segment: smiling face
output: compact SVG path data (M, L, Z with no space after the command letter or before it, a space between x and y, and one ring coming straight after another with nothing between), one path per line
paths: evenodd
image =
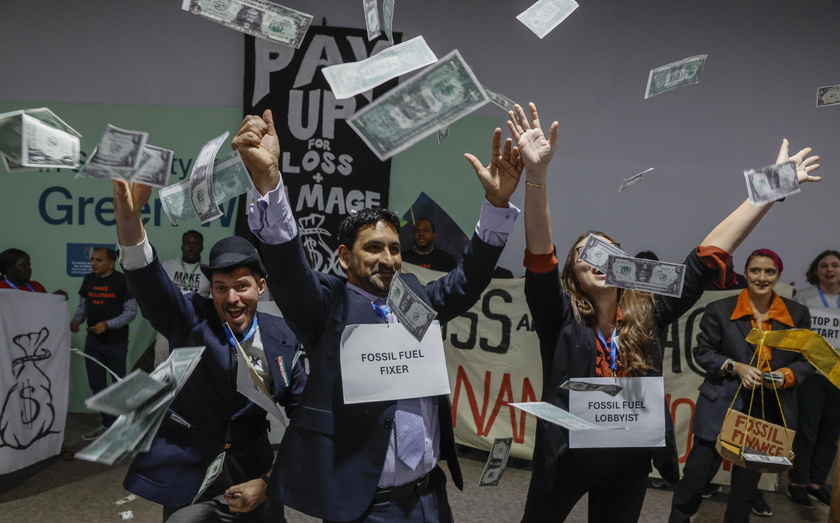
M750 260L745 273L749 293L751 298L754 302L758 300L765 299L772 294L774 288L780 276L779 272L771 258L763 256L755 256Z
M339 245L339 262L347 274L348 282L359 287L369 293L382 298L386 298L395 274L400 270L401 264L400 244L398 232L393 226L383 221L379 221L372 225L363 226L358 232L356 239L351 249L344 245Z
M212 276L211 295L217 313L222 323L227 322L232 330L237 333L246 332L250 326L256 312L258 300L265 290L266 282L264 278L256 278L249 267L240 267L230 272L214 272Z
M832 286L837 285L840 280L840 259L833 255L829 255L822 258L818 263L816 270L816 274L822 286Z

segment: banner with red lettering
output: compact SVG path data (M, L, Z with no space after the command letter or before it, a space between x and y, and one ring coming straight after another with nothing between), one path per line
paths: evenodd
M337 233L341 221L352 211L368 207L388 207L390 161L381 162L346 122L357 110L397 85L396 79L384 83L369 91L347 99L336 100L322 72L323 67L362 60L391 45L383 36L369 43L366 30L310 26L300 49L246 36L244 107L245 114L262 114L265 109L272 110L281 147L281 171L293 211L297 219L304 245L308 248L315 270L343 276L337 257ZM394 32L395 43L400 43L402 35Z

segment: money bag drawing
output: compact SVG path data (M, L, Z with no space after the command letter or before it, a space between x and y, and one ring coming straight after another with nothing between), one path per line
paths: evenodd
M23 355L12 360L12 371L14 378L14 383L7 393L0 416L0 447L7 446L18 450L27 448L36 441L50 434L59 433L51 429L55 418L55 410L52 403L51 382L47 375L38 367L37 362L52 357L51 352L43 346L49 336L48 328L43 328L39 331L15 336L12 343L23 351Z

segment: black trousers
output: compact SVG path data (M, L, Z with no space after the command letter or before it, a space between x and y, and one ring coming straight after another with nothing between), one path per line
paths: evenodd
M537 482L532 475L522 522L527 523L563 522L582 496L588 493L588 520L592 522L630 523L638 521L642 508L648 483L648 476L651 470L651 459L649 451L636 449L577 449L568 451L560 458L555 483L549 488Z

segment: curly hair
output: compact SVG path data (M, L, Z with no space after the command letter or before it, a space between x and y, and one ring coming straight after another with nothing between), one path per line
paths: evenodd
M617 302L623 314L623 320L616 331L620 341L620 352L616 363L619 370L630 376L643 375L645 371L653 368L652 346L657 337L655 326L656 302L652 293L617 288ZM600 231L587 231L574 242L566 258L561 275L561 282L570 299L575 320L579 322L582 317L596 316L597 311L592 299L581 288L574 271L574 266L578 260L577 245L592 233L618 245L611 237Z
M819 278L817 274L817 270L820 262L824 258L828 256L833 256L840 260L840 253L836 250L825 250L818 255L811 263L805 274L807 280L810 284L815 286L819 284Z

